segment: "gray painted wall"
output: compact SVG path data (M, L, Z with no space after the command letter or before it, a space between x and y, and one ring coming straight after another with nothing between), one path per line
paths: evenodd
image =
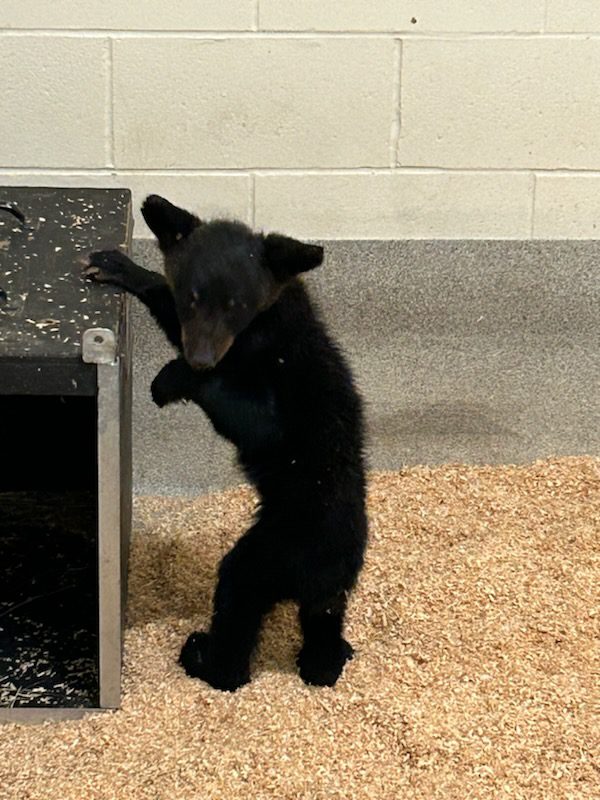
M397 469L406 464L454 462L516 463L554 454L600 454L600 335L598 323L600 304L600 244L595 242L443 241L327 241L325 265L307 278L332 329L349 356L367 404L370 465L376 469ZM137 492L198 493L240 481L232 448L215 435L199 409L191 405L158 410L150 401L149 388L153 376L173 354L144 309L136 302L133 310L134 340L134 484ZM134 257L148 267L159 269L161 259L153 243L141 239L135 243Z

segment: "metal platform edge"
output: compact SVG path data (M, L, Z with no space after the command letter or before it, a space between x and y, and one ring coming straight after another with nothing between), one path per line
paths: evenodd
M35 707L12 708L4 707L0 709L0 724L38 724L44 722L56 722L81 719L91 714L113 712L117 710L113 708L85 707L69 708L49 707L45 708Z

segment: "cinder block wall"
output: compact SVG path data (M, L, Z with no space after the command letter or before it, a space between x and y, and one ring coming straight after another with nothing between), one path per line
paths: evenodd
M22 0L0 3L0 184L132 186L137 205L145 192L160 192L207 215L230 214L262 227L318 238L595 238L600 210L600 3L595 0L184 0L88 0ZM140 224L134 235L148 235Z

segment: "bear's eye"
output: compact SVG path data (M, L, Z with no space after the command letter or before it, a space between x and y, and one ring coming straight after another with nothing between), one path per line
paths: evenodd
M193 290L190 302L190 307L195 308L199 299L199 294L197 290Z
M228 307L231 308L235 307L236 303L236 302L235 298L229 298L228 303Z

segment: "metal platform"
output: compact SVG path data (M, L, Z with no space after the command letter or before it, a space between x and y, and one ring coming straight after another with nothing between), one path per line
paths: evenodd
M4 552L19 553L20 581L10 580L10 558L0 568L0 639L0 663L10 664L9 676L0 671L0 720L64 718L97 708L114 708L119 705L122 644L129 536L131 524L131 352L127 297L121 292L84 281L80 273L89 253L95 249L131 248L131 197L128 190L0 188L0 415L5 433L0 471L0 499L6 521L18 506L20 513L12 529L8 522L0 530L13 543ZM95 690L85 695L67 682L76 680L77 671L62 671L50 642L66 639L60 627L83 600L74 590L85 592L85 583L79 578L64 588L61 563L74 573L88 569L98 591L84 602L94 609L92 626L78 636L96 641L85 656L96 668ZM85 525L73 525L68 513L73 495L89 497ZM45 693L43 678L51 669L71 677L59 684L65 692ZM20 619L30 638L14 647ZM56 561L48 530L66 552ZM77 636L74 632L69 657L76 658ZM7 596L8 587L21 587L19 596ZM20 548L17 532L30 536ZM79 560L71 561L76 543L80 549ZM74 707L68 696L74 694L79 705ZM20 652L19 663L9 656ZM81 551L86 536L89 549ZM27 573L34 564L38 574ZM37 617L34 626L26 615ZM90 555L82 563L81 552Z

